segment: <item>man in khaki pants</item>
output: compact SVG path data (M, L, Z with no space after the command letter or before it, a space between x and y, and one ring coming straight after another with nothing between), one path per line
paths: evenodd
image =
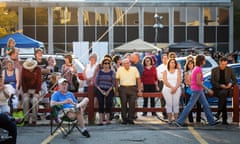
M116 86L115 92L117 97L119 94L121 101L121 106L122 124L134 124L133 118L134 118L135 107L135 103L137 96L141 96L142 94L140 86L141 86L140 80L140 76L138 71L136 67L134 67L130 66L130 62L129 59L124 59L122 62L123 67L118 68L116 75ZM129 104L129 108L128 109L127 104ZM136 90L137 88L138 90L138 92L136 92ZM120 87L118 87L119 85L120 83Z

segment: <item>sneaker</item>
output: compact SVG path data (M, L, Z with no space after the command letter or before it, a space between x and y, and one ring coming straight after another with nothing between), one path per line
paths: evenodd
M175 122L175 126L178 127L183 127L183 125L179 124L181 123Z
M216 122L212 124L209 125L211 126L215 126L220 124L220 122Z
M85 129L82 133L82 135L88 138L90 137L90 135L88 131L86 130Z
M220 115L222 114L219 113L217 113L213 116L217 119L215 120L219 120L220 119Z
M168 125L171 126L174 124L172 122L168 122Z

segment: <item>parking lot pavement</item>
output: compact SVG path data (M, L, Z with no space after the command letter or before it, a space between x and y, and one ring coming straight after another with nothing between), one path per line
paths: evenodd
M239 124L235 123L230 123L230 125L224 126L225 125L212 126L208 126L204 124L185 127L180 128L175 126L169 126L166 122L162 121L155 117L150 116L144 117L139 115L138 119L135 121L135 125L122 125L119 120L113 120L112 123L113 124L100 126L92 125L87 127L91 135L91 138L86 138L79 133L76 129L67 137L63 138L62 134L59 132L52 136L50 134L50 126L48 125L49 121L41 121L38 126L32 127L18 127L18 136L17 143L20 144L71 144L126 144L157 144L161 143L176 144L176 143L181 144L211 143L226 144L230 143L233 144L239 144L239 137L240 129Z

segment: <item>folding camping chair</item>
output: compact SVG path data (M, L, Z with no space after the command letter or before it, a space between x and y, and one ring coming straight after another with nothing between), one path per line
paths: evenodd
M63 137L67 137L73 130L75 127L81 134L81 131L78 125L77 120L77 119L72 120L67 116L67 112L63 110L63 106L61 105L56 105L52 107L51 122L50 121L51 129L51 135L52 135L58 130L62 131ZM56 122L56 127L54 128L53 120L54 121Z

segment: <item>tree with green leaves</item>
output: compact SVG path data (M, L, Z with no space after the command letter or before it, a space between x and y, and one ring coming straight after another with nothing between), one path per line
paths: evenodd
M18 22L18 16L15 10L12 10L4 8L0 8L0 38L5 36L6 35L16 31L16 29Z

